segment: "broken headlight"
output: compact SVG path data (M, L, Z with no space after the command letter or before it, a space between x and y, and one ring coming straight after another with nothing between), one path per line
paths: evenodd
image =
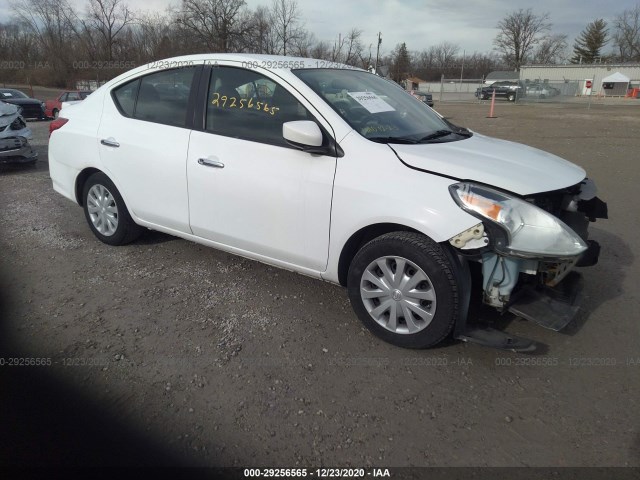
M19 116L10 124L10 129L13 130L21 130L25 128L26 128L26 124L23 119Z
M458 205L469 213L500 228L506 235L506 241L497 240L494 247L498 252L525 258L549 258L556 259L577 257L587 249L587 244L570 228L555 216L528 202L487 187L470 183L460 183L449 186L451 195Z

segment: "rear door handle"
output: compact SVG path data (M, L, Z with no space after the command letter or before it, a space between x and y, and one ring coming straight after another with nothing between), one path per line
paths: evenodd
M103 145L116 148L120 146L120 144L112 138L107 138L109 139L102 139L100 143Z
M217 160L213 160L204 158L201 158L197 160L199 164L204 166L216 168L224 168L225 164Z

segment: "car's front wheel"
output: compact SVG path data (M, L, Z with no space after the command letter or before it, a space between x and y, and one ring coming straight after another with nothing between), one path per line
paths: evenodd
M83 190L83 205L86 218L91 229L97 238L103 242L112 245L122 245L132 242L141 235L144 229L133 221L119 192L111 180L103 172L97 172L90 176L85 183Z
M52 114L53 119L57 119L59 115L59 113L58 109L53 109Z
M455 280L454 268L442 247L424 235L413 232L392 232L370 241L360 249L354 258L349 269L347 285L352 307L365 326L376 335L389 343L406 348L426 348L436 345L448 336L457 320L458 312L458 287Z

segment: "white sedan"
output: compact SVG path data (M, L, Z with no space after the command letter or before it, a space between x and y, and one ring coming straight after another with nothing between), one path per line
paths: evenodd
M599 246L586 238L588 221L606 215L606 205L595 196L595 188L583 169L551 154L514 143L493 139L454 125L389 82L366 71L312 59L211 53L148 63L110 81L78 105L66 107L50 126L49 163L54 190L82 206L89 226L99 240L115 246L134 241L146 227L345 286L356 314L374 334L398 346L417 348L434 346L449 336L505 348L527 350L533 343L466 323L471 293L477 291L487 305L513 312L549 328L560 329L571 320L577 305L551 294L576 266L596 263Z

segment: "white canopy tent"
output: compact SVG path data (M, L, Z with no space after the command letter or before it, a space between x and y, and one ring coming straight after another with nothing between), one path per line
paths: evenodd
M630 78L624 75L619 72L616 72L602 79L602 83L628 83L630 82Z
M602 79L602 91L608 96L624 96L627 91L629 86L630 78L626 76L619 72L616 72Z

